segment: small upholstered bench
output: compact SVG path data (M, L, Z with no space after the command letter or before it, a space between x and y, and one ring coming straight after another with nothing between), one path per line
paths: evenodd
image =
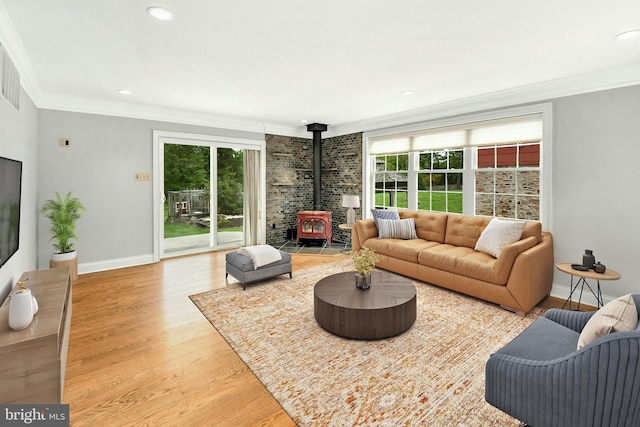
M251 258L236 251L234 251L226 254L226 278L229 274L242 283L243 289L246 289L246 284L250 282L254 282L277 276L283 274L288 274L292 279L292 271L291 254L279 250L282 258L278 261L265 265L255 269Z

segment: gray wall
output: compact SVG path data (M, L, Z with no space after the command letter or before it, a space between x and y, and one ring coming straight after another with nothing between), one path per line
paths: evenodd
M46 222L37 216L37 207L56 190L63 192L71 190L84 201L88 209L78 226L80 264L98 265L116 260L148 257L152 252L152 229L151 182L134 182L134 171L152 171L152 130L156 129L260 139L263 135L142 120L36 109L23 93L19 114L0 101L0 155L25 161L20 251L0 271L0 288L5 294L23 271L34 269L36 254L39 267L46 268L51 250ZM635 221L640 205L637 183L640 173L636 164L640 155L640 85L551 100L554 112L552 226L554 237L556 262L579 262L585 249L593 249L596 259L622 274L621 281L601 283L606 299L632 292L640 292L640 264L635 260L640 240L640 228ZM569 276L555 272L553 295L564 297L568 295ZM58 137L71 138L71 149L58 148ZM36 250L36 228L39 228Z
M161 130L264 140L264 135L254 133L108 116L48 110L40 110L38 120L38 158L40 169L38 177L39 203L54 196L55 190L63 194L70 190L84 203L87 209L78 223L76 244L81 272L92 271L147 262L153 258L153 230L152 181L134 181L134 173L138 171L152 172L153 130ZM48 222L41 217L38 239L38 265L42 268L47 267L53 249L49 241ZM71 139L70 148L60 148L57 141L61 137Z
M621 274L621 280L611 282L601 281L602 293L611 298L631 293L640 293L640 263L637 258L640 253L640 225L637 221L640 208L640 85L557 99L553 101L554 117L552 219L556 262L581 262L584 249L592 249L597 260ZM568 293L569 275L556 271L554 279L554 293L566 297Z
M36 243L37 229L37 123L38 111L25 92L21 90L20 99L20 110L16 111L0 98L0 156L22 161L23 163L20 238L19 249L13 256L0 270L0 302L4 299L23 272L35 270L36 264L37 242Z

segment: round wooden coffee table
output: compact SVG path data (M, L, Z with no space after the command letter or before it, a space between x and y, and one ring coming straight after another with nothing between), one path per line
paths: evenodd
M416 305L416 289L412 282L405 278L385 271L373 271L371 286L368 290L362 290L355 287L355 271L335 274L321 280L314 286L314 315L319 325L329 332L349 339L374 340L395 336L409 329L415 321L417 312Z

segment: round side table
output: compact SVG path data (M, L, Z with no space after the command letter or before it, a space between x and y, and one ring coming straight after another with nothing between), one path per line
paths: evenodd
M338 227L343 230L349 230L348 238L345 244L343 252L346 252L348 247L350 247L351 246L350 241L351 235L350 233L352 229L353 224L348 224L344 223L346 224L339 224L339 226Z
M621 278L621 275L615 271L607 268L604 273L597 273L592 270L583 271L574 269L571 267L572 263L560 263L556 265L557 269L571 276L570 294L562 307L563 309L568 302L571 309L572 304L572 296L579 286L581 287L577 310L579 310L583 291L585 284L597 300L597 309L604 305L600 284L600 280L617 280ZM587 281L587 279L597 281L597 287L595 293ZM574 286L574 275L579 279L577 281Z

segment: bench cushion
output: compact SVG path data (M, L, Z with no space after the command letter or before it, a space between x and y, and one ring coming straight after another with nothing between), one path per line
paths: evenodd
M243 272L247 272L254 271L254 267L253 262L250 257L246 256L235 251L226 254L226 262L230 264L239 270ZM281 251L280 251L282 259L273 263L262 266L257 269L258 270L275 266L280 265L291 263L291 254Z

